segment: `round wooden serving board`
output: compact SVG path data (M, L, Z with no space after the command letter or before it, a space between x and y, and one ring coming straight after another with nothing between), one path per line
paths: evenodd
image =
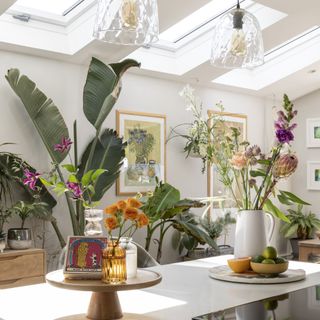
M306 275L305 271L301 269L293 270L288 269L286 272L280 274L276 277L266 277L253 272L240 273L236 273L232 272L228 266L220 266L209 269L209 276L214 279L231 282L253 284L273 284L286 283L298 281L305 279Z

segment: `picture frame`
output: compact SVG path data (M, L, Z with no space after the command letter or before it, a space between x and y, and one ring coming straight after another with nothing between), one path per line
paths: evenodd
M102 275L102 250L107 246L108 238L106 237L98 237L76 236L69 236L68 239L66 249L67 247L63 271L65 278L70 279L101 279Z
M307 189L310 190L320 190L320 161L309 161L307 164Z
M320 148L320 118L313 118L311 119L307 119L306 122L306 133L307 141L306 143L308 148Z
M239 129L241 133L240 138L241 142L247 140L247 115L243 114L239 114L226 112L221 112L212 110L208 110L208 115L209 119L212 119L212 116L216 115L221 117L225 121L224 123L229 127L235 127ZM208 164L207 171L207 193L208 197L220 197L225 192L225 188L221 181L218 178L217 167L213 164ZM209 121L209 125L213 125Z
M117 110L116 115L117 119L116 124L118 134L124 137L124 140L128 142L126 149L126 155L116 186L116 194L122 196L133 195L137 193L145 193L149 191L153 191L156 185L156 179L166 181L166 115L139 112L122 110Z

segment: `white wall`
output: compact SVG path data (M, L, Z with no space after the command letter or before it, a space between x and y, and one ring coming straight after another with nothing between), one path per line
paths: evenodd
M307 161L320 161L320 148L315 148L311 149L306 147L306 119L313 118L320 118L320 110L319 106L320 96L320 90L319 90L300 98L294 102L299 112L297 117L298 127L296 131L294 147L298 151L299 161L299 167L292 180L292 191L306 201L313 205L309 208L320 215L320 191L307 190Z
M60 109L70 129L74 118L78 120L80 149L83 149L92 136L93 130L82 114L82 91L87 71L87 67L52 60L0 51L0 74L5 75L7 68L18 67L22 73L27 75L36 82L39 88L52 98ZM180 123L192 121L191 113L185 111L184 103L178 93L183 87L182 83L168 81L132 74L126 74L123 80L123 89L116 108L124 110L131 110L144 112L166 114L168 129ZM9 150L20 154L41 172L48 169L49 160L38 136L23 107L3 77L0 83L1 109L0 127L1 141L9 141L18 143ZM214 104L222 100L227 112L248 114L248 137L251 142L264 147L264 101L256 97L198 87L197 93L202 98L205 110L214 108ZM206 196L207 185L206 176L201 174L201 161L197 159L185 159L183 152L183 142L180 138L170 142L167 146L167 180L181 191L182 197L191 197ZM55 212L64 234L70 233L70 226L67 209L65 207L63 197ZM168 237L165 246L167 251L162 262L171 262L177 258L177 253L171 249L170 239ZM100 206L104 207L116 200L114 186L106 195ZM113 110L105 124L108 127L115 128L115 113ZM144 235L138 235L138 239L142 239Z

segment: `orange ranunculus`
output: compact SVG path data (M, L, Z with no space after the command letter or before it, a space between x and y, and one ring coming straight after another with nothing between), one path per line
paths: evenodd
M111 205L105 208L104 211L107 214L112 214L112 215L116 214L118 210L118 206L116 204L112 204L114 205Z
M114 230L115 229L119 226L118 223L117 218L115 216L111 216L105 219L105 226L108 231Z
M135 220L137 218L138 214L138 209L133 207L127 207L124 212L124 216L125 220Z
M128 198L127 202L129 207L138 208L140 208L142 205L142 203L138 200L135 198Z
M116 203L118 204L116 204L119 210L125 210L127 206L127 205L126 201L122 200L121 200Z
M137 224L138 228L140 228L149 224L149 219L144 213L140 213L137 218L136 221L137 219Z

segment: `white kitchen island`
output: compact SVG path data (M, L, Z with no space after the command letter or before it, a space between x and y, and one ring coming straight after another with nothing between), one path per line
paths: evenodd
M255 301L260 300L320 284L320 264L314 264L290 261L289 269L304 269L307 274L306 280L287 284L253 285L224 282L212 279L208 275L208 269L214 266L225 265L230 256L220 256L211 258L160 266L152 269L161 273L163 278L161 283L149 289L118 292L123 311L125 315L123 319L156 320L191 320L192 317L233 307ZM31 286L0 290L0 319L7 320L18 320L23 319L28 320L79 319L84 318L78 314L85 314L91 293L59 289L46 284L40 284Z

